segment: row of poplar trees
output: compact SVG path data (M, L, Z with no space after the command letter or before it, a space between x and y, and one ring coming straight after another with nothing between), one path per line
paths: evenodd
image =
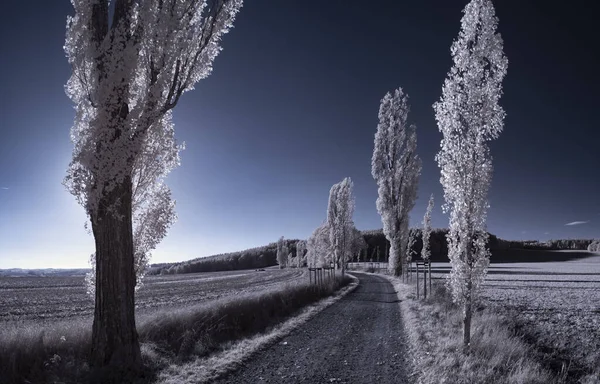
M64 184L87 212L97 251L92 255L95 304L92 335L91 366L126 381L126 376L140 374L142 364L134 312L135 288L139 283L149 256L176 218L170 191L164 182L166 175L179 164L179 152L184 148L174 140L172 112L182 95L211 73L213 61L221 50L221 37L229 31L242 4L242 0L190 0L149 0L141 2L126 0L71 0L76 14L68 18L65 49L72 73L65 90L75 105L76 117L70 134L74 144L73 157ZM442 149L436 158L441 169L446 204L451 216L448 240L452 267L451 279L454 299L465 307L465 343L468 347L473 293L480 283L489 259L485 244L486 198L492 171L488 143L502 131L504 113L498 102L507 61L502 51L502 41L496 30L497 20L490 0L472 0L465 9L460 35L452 46L453 66L444 85L442 99L434 105L439 128L443 135ZM402 255L406 253L408 214L414 205L420 162L416 154L416 130L407 124L408 106L406 95L399 89L383 98L380 110L380 119L373 158L373 174L379 186L378 207L391 248L393 271L400 274ZM328 235L335 259L343 259L349 247L354 203L351 180L347 179L332 188L328 210Z
M488 143L502 132L505 113L499 102L502 92L502 81L506 74L508 61L503 52L503 42L500 34L496 32L498 20L491 0L471 0L465 8L459 35L451 47L453 65L443 85L441 99L433 105L438 128L442 134L441 149L435 158L440 168L445 201L443 209L450 214L448 241L449 258L452 267L448 281L454 301L463 307L463 336L464 352L469 353L472 310L477 291L486 274L490 254L486 246L488 234L486 228L487 197L492 175L492 160ZM398 276L402 272L402 258L409 258L409 213L414 206L422 163L416 153L417 139L415 126L408 123L409 104L407 95L399 88L392 93L387 93L381 101L372 162L372 174L378 185L377 208L382 220L384 233L390 244L389 271Z

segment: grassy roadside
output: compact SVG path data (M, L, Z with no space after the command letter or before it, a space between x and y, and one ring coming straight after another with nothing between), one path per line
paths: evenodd
M246 360L283 338L299 326L303 324L320 312L354 290L358 285L358 279L350 275L346 280L351 282L339 286L337 290L331 292L331 296L307 306L291 317L253 336L222 345L219 351L208 356L197 356L185 362L171 364L166 368L160 371L156 384L203 384L210 383L217 378L238 367Z
M394 286L398 294L410 345L415 370L414 375L418 384L448 383L457 384L498 383L549 384L562 382L561 378L547 370L534 358L535 354L527 344L511 330L509 320L502 318L488 309L478 309L473 315L471 354L467 356L462 355L462 310L450 302L452 301L442 282L435 282L432 293L427 300L416 300L414 286L402 283L400 279L385 276Z
M234 296L202 305L198 305L174 311L162 311L137 321L144 363L147 368L147 376L139 382L152 382L160 370L217 353L234 342L263 332L293 316L303 308L333 294L353 280L348 277L319 287L305 283L290 283L275 291ZM44 328L36 327L3 329L0 333L0 383L84 383L90 381L90 369L86 362L90 348L91 334L91 324L89 320L58 323Z

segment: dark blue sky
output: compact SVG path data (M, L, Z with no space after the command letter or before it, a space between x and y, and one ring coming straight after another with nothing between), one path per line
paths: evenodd
M348 175L354 180L356 200L355 223L360 230L382 227L375 208L376 186L369 172L379 101L385 93L401 85L410 96L412 111L409 119L418 126L419 153L423 161L419 198L411 218L411 226L420 223L430 193L436 196L433 226L446 227L448 218L439 209L442 198L438 167L434 161L441 137L434 119L432 104L439 99L444 78L451 65L450 46L458 33L465 0L362 1L346 0L248 0L229 35L225 35L223 51L216 61L213 74L184 96L174 112L177 138L188 146L182 155L182 165L167 179L177 201L179 220L156 252L152 262L175 261L266 244L281 236L305 239L325 218L329 188ZM598 122L593 112L599 105L600 76L594 15L583 2L513 1L495 1L509 66L501 102L507 113L504 132L492 146L495 171L491 191L488 230L506 239L536 238L600 237ZM60 184L71 156L69 133L75 111L62 89L70 73L63 50L66 16L74 11L67 0L35 1L3 3L3 22L0 26L0 79L2 99L0 110L0 267L86 267L88 255L93 252L93 239L83 230L84 212ZM574 221L590 221L584 224L565 226Z

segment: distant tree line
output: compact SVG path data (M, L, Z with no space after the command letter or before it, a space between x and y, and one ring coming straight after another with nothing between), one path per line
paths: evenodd
M502 245L501 249L513 249L546 250L587 250L590 245L594 241L591 239L559 239L555 240L550 240L541 242L536 240L512 241L501 240Z
M492 252L492 262L494 259L494 254L503 256L507 253L498 251L515 250L581 250L600 251L600 243L591 239L566 239L550 240L543 242L530 240L526 241L514 241L502 239L488 232L487 248ZM383 234L383 230L378 230L371 230L361 231L368 246L366 251L366 255L361 255L360 261L375 261L388 262L387 251L390 245ZM431 257L431 261L436 262L448 262L448 250L446 237L448 233L448 228L437 228L432 230L430 237ZM416 257L412 260L421 260L421 251L423 246L422 235L422 230L419 228L410 228L410 234L415 236L415 241L410 250ZM377 258L377 249L379 249L380 259ZM351 261L358 261L356 258Z
M265 246L253 248L237 252L225 253L178 263L169 263L153 264L148 272L149 275L158 275L224 271L265 268L278 265L277 258L277 243L274 242ZM515 241L502 239L489 233L487 245L492 253L492 262L500 257L504 258L507 253L499 251L518 250L581 250L600 251L600 245L592 239L566 239L550 240L542 242L534 240ZM366 262L373 261L388 262L388 257L390 244L384 236L382 229L360 231L367 246L363 248L359 256L355 252L349 261L354 262L361 261ZM436 262L448 262L448 250L446 236L448 232L448 228L437 228L432 230L430 237L431 261ZM421 260L421 252L423 245L421 228L410 228L410 234L416 238L410 249L415 256L412 260ZM285 239L284 242L292 256L290 266L298 266L296 247L298 239ZM305 258L300 263L301 267L306 266ZM379 259L376 253L379 249Z
M191 260L179 263L157 265L153 265L148 274L151 275L160 275L190 273L225 271L264 268L277 265L277 243L271 243L265 246L253 248L241 251L221 254ZM284 242L295 258L297 239L285 239Z

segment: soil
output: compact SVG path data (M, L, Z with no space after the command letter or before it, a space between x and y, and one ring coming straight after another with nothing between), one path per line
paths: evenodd
M407 346L398 298L392 285L382 277L357 273L360 283L356 289L334 304L324 310L283 339L248 360L235 371L219 379L214 383L245 383L249 384L262 383L364 383L391 384L408 383L409 361L406 356Z

